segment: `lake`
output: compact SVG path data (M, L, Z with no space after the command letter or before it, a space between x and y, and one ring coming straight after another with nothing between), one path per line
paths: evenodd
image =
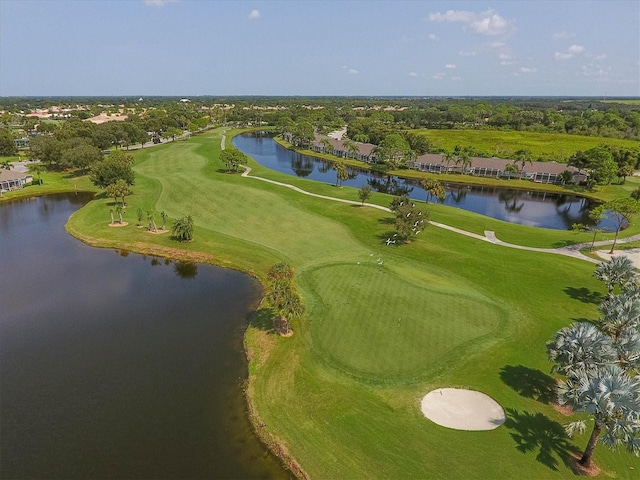
M242 387L248 375L242 340L246 326L262 295L261 287L255 279L235 271L86 246L67 234L63 227L69 216L92 197L72 194L40 197L6 203L0 206L0 247L2 266L0 281L0 473L5 479L136 479L289 478L286 472L257 439L248 421Z
M446 190L446 199L442 203L512 223L555 229L571 229L573 224L578 223L590 225L589 212L599 203L590 199L573 195L493 187L443 183ZM329 162L286 149L275 142L270 133L257 132L244 134L234 137L233 144L237 149L250 156L263 166L287 174L332 184L336 183L336 174ZM366 184L371 185L373 190L394 195L406 193L413 199L424 201L428 198L426 191L420 187L418 181L380 174L366 170L348 167L350 178L343 185L359 188ZM613 226L605 219L600 226L607 228Z

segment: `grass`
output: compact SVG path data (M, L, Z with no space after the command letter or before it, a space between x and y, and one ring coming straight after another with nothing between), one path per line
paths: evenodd
M91 183L86 175L78 175L67 172L45 172L41 174L43 185L38 184L37 176L34 176L34 184L28 185L21 189L3 193L0 197L0 203L13 199L67 192L80 191L97 192L97 189Z
M452 151L456 145L465 146L473 146L476 151L482 152L488 156L497 156L501 158L512 158L517 150L528 149L535 159L540 158L565 162L577 151L584 151L599 145L609 145L619 147L636 148L640 146L637 141L599 137L594 137L555 133L540 133L520 131L485 130L414 130L413 132L425 136L435 148Z
M245 343L250 360L248 394L263 426L258 433L283 446L312 478L512 478L515 472L526 478L574 478L567 461L570 452L586 445L586 436L568 440L561 431L564 418L548 404L549 366L545 356L545 344L556 330L578 319L596 319L598 314L595 301L606 289L593 278L593 265L569 258L504 248L430 226L409 245L386 247L382 241L392 228L386 212L309 197L281 187L227 173L219 160L221 129L185 141L136 152L136 184L125 215L126 228L108 227L111 200L101 195L73 215L66 226L71 233L93 244L200 260L242 270L263 280L270 265L283 259L293 264L308 313L304 318L293 321L294 337L283 339L272 332L268 306L264 304L245 333ZM431 389L446 386L467 387L488 393L507 409L507 424L491 432L462 432L439 427L424 418L419 411L420 398ZM475 231L490 226L502 240L518 238L543 245L575 241L571 234L502 223L450 207L428 205L434 219ZM190 212L196 221L195 240L185 245L171 240L169 235L152 235L134 226L137 207L158 212L164 209L173 219ZM338 188L270 171L249 160L253 174L291 183L312 192L357 200L357 189ZM640 461L624 452L612 453L599 445L594 458L606 476L633 478ZM375 193L373 201L387 206L391 197Z

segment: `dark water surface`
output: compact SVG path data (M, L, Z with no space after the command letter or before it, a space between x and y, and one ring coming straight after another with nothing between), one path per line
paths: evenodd
M505 221L518 224L555 229L571 229L574 223L592 224L588 214L598 203L590 199L573 195L559 194L494 187L442 183L446 190L446 199L442 203ZM295 152L282 147L273 140L272 134L258 132L245 134L234 137L233 142L235 147L253 158L263 166L284 173L332 184L336 183L336 173L329 162ZM411 198L422 201L426 200L427 192L419 186L419 181L377 174L369 171L347 167L351 178L343 182L344 185L359 188L369 183L375 191L397 195L407 192ZM605 219L600 226L605 228L614 226Z
M86 196L58 195L11 202L0 207L0 479L140 479L287 478L286 474L253 435L246 415L242 387L247 372L242 345L243 330L262 293L256 280L234 271L207 266L180 263L86 246L65 233L64 224L70 215L90 198Z

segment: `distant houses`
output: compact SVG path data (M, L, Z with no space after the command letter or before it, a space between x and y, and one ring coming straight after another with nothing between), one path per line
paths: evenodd
M518 160L514 160L495 158L471 157L465 165L457 164L453 161L445 159L443 154L425 154L407 161L407 168L430 173L462 173L475 176L502 178L519 178L529 180L537 183L554 184L558 183L577 184L586 182L589 176L586 171L554 161L548 162L531 161L523 164ZM374 163L378 160L375 154L376 145L367 143L354 142L350 140L340 140L317 133L309 148L315 152L329 154L342 158L348 158L370 163ZM507 165L517 165L517 173L513 173L513 167L507 168ZM285 140L291 141L291 134L284 134Z
M0 169L0 192L7 192L12 190L21 189L26 185L33 182L33 176L27 173L17 171L13 170L8 170Z

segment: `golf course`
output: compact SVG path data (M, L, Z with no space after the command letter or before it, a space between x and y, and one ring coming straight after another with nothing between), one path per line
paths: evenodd
M565 256L508 248L431 225L406 244L384 244L394 229L392 214L360 203L357 189L341 188L268 170L249 158L251 177L229 172L219 157L223 146L232 149L231 138L241 131L217 128L188 139L134 151L136 180L123 217L128 226L109 228L112 200L103 191L68 220L68 232L91 245L214 264L245 272L264 283L270 266L283 261L295 268L295 284L302 297L307 313L292 320L293 337L283 338L273 331L273 312L265 301L257 311L244 334L249 372L246 388L249 414L260 436L298 477L356 479L503 479L520 477L530 479L574 478L575 458L584 449L589 434L567 437L562 425L573 418L556 411L553 404L554 379L544 346L557 330L575 321L598 319L598 304L607 288L593 276L594 263ZM420 401L430 391L443 388L469 389L487 394L504 409L506 421L495 430L467 431L442 427L424 417ZM553 249L570 243L591 242L592 234L534 228L506 223L447 206L415 202L428 219L481 235L488 230L507 243ZM196 225L192 242L178 242L168 233L156 235L136 226L136 209L169 215L168 223L191 214ZM594 456L601 478L634 479L640 474L640 460L622 450L612 451L599 444ZM313 194L350 200L353 204L302 194L296 190L252 177L290 184ZM393 197L375 192L367 202L388 208ZM640 180L629 177L624 189L638 188ZM634 223L621 236L636 235L640 230ZM598 239L612 239L612 234L601 234Z

